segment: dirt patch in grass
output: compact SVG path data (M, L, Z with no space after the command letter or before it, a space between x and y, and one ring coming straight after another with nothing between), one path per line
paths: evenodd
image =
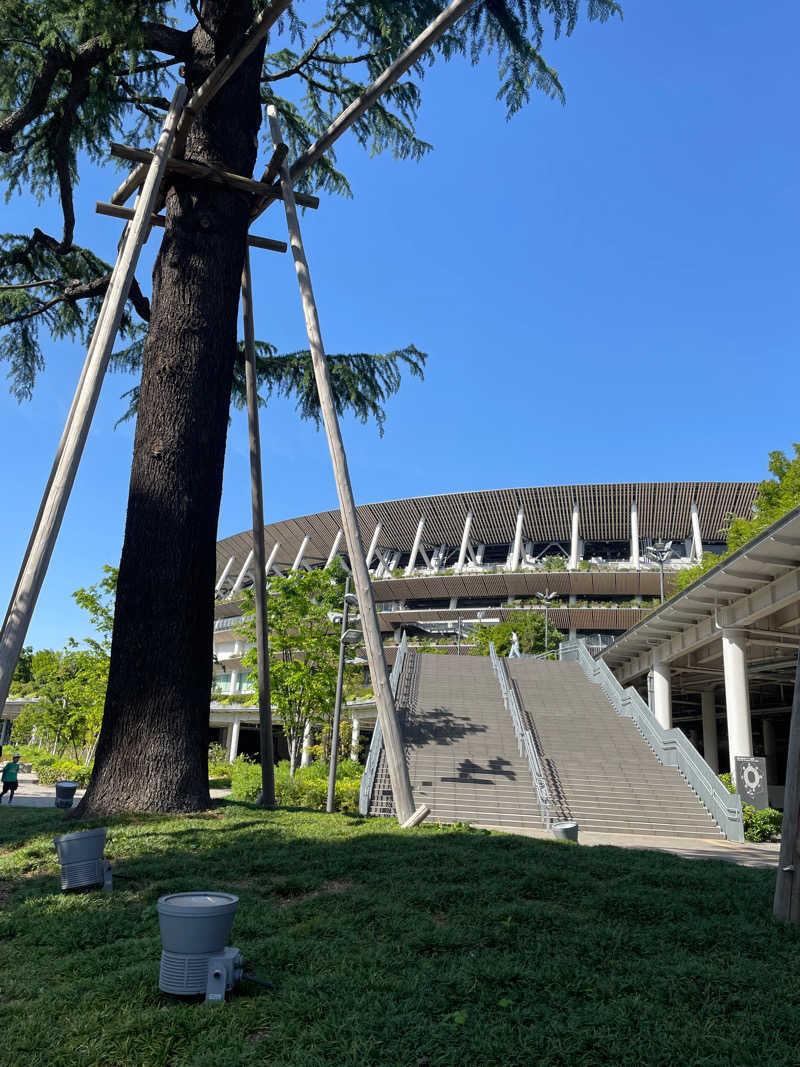
M268 1038L270 1033L270 1028L262 1028L248 1034L246 1040L248 1044L257 1044L262 1042Z
M353 883L346 880L339 880L331 879L324 882L319 888L289 897L279 902L278 907L284 908L294 904L310 900L322 895L343 893L349 890L353 887Z

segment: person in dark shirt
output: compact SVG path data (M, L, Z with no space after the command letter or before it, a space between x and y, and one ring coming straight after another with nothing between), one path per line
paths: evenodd
M6 763L2 772L2 792L0 792L0 803L3 797L8 791L10 795L8 803L11 804L18 785L18 778L20 755L19 753L15 753L12 760Z

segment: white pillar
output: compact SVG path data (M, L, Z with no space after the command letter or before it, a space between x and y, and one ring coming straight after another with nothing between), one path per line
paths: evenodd
M656 719L663 728L668 729L672 728L671 683L669 665L661 662L654 662L652 671L653 681L653 713Z
M571 528L571 547L569 565L569 570L577 570L580 555L579 534L579 507L577 501L573 502Z
M273 566L275 558L281 543L276 541L265 564L265 576L268 577Z
M291 572L296 572L302 564L304 556L310 540L310 536L306 535L303 540L291 568Z
M231 672L231 677L229 685L229 695L232 695L236 693L236 685L238 680L238 676L239 672L233 668Z
M577 638L577 629L574 627L569 627L568 638L571 642Z
M705 760L715 772L719 772L718 745L716 714L715 694L712 688L701 692L702 725L703 735L703 753Z
M301 759L300 766L303 767L307 767L310 763L311 731L311 725L310 721L306 721L303 734Z
M508 564L508 570L513 571L517 570L519 566L521 550L523 526L524 520L524 509L520 506L517 514L514 539L511 555Z
M239 736L240 728L240 721L239 717L234 717L233 721L228 729L229 751L229 762L233 763L238 753Z
M451 597L449 604L449 610L456 610L458 607L458 597Z
M638 514L638 505L635 499L631 503L631 509L630 522L631 526L630 539L631 555L630 560L637 570L640 568L640 550L639 537Z
M468 511L466 516L458 560L455 568L456 572L461 572L465 563L467 551L473 518L472 512Z
M219 592L232 566L235 557L231 556L223 570L215 587L215 592Z
M731 629L722 629L722 640L726 711L731 775L735 777L735 757L740 756L752 756L753 752L746 656L746 631Z
M405 570L405 575L410 576L413 572L419 550L425 522L424 516L420 516L417 529L414 539L408 564Z
M245 577L246 573L252 562L254 554L253 550L251 549L238 575L230 593L228 599L230 599L238 592Z
M697 562L702 562L703 556L703 551L698 510L696 502L691 501L691 517L693 548L693 553Z
M377 544L378 539L380 535L382 523L378 522L373 533L365 558L367 569L370 566Z
M360 727L359 719L353 716L352 723L351 748L350 755L351 760L357 760L359 753Z
M325 564L326 568L331 564L336 554L343 536L343 532L342 528L339 528L335 537L328 557Z

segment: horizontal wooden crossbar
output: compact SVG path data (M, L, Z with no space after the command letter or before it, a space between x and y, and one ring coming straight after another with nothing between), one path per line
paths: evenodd
M213 165L169 157L166 164L167 170L184 175L195 180L206 180L213 183L233 188L260 198L274 197L276 187L271 184L265 184ZM141 163L148 163L152 158L152 152L113 142L110 147L111 154L119 158ZM319 205L319 198L312 195L296 193L295 200L302 206L316 209Z
M134 215L134 210L123 206L105 202L97 202L95 209L98 214L125 219L131 219ZM287 252L288 246L286 242L252 235L248 235L248 246L283 253ZM164 228L166 221L165 216L154 213L151 217L151 225Z

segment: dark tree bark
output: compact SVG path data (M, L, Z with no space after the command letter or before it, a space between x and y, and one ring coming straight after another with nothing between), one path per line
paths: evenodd
M167 199L167 226L155 267L151 317L145 348L124 543L120 565L106 705L91 784L76 816L127 810L176 811L200 810L209 806L207 762L209 702L212 670L213 598L216 536L237 329L240 286L250 206L242 195L211 184L176 179ZM230 171L252 176L260 122L259 83L263 45L193 123L185 157L220 164ZM194 31L186 75L191 91L253 20L250 0L205 0L201 26Z

